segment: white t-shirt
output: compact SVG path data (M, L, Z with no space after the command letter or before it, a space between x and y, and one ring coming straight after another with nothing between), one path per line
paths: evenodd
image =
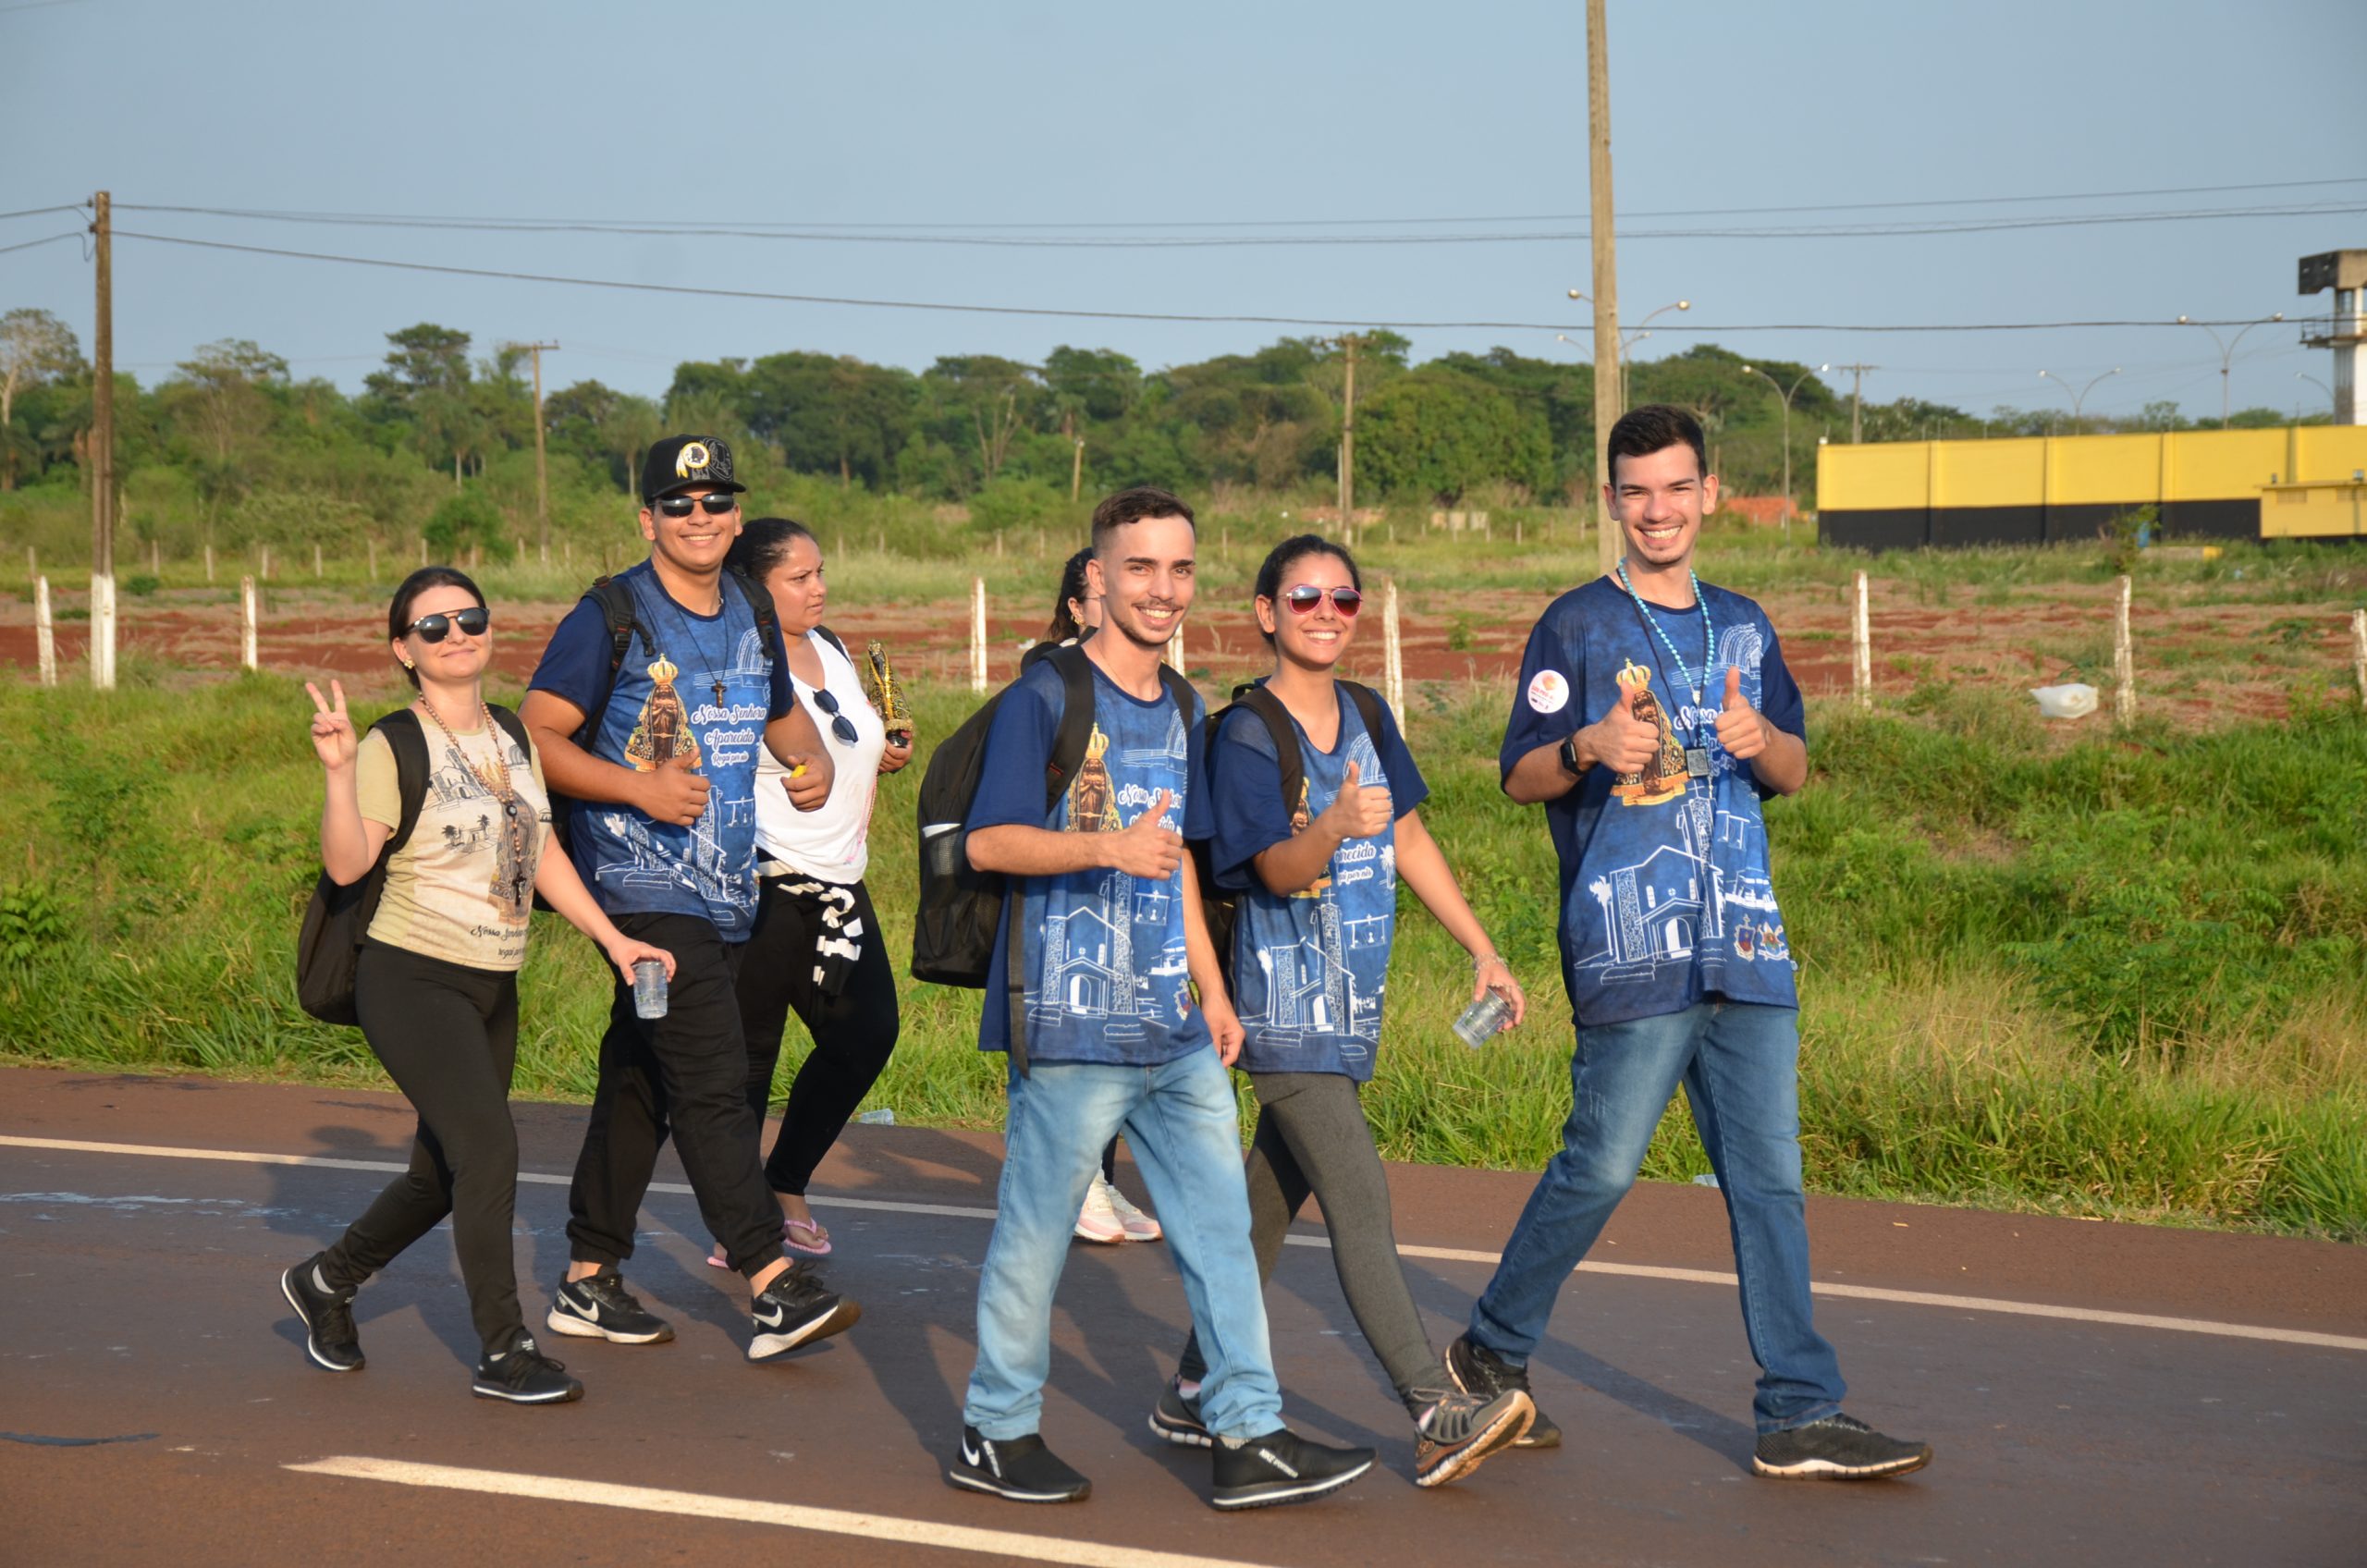
M779 863L798 873L835 884L849 885L862 880L867 865L867 833L877 789L878 765L886 746L885 724L867 698L852 663L816 631L805 635L822 663L826 689L858 733L852 745L834 733L829 715L814 699L812 687L790 671L797 697L816 724L836 768L836 782L825 804L812 812L798 812L785 790L786 771L767 749L759 747L756 797L759 861Z

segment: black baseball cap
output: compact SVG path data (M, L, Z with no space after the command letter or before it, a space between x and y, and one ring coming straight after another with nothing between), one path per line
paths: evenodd
M683 435L663 437L648 449L642 470L641 492L644 501L653 501L682 489L697 486L743 494L748 487L734 481L731 451L725 442L714 436Z

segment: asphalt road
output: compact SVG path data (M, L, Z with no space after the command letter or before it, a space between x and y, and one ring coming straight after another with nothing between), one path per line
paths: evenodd
M830 1278L866 1308L854 1331L781 1366L748 1366L738 1283L705 1268L693 1202L681 1191L653 1193L631 1281L681 1332L664 1347L558 1344L590 1391L578 1405L516 1409L467 1396L475 1347L448 1241L434 1236L365 1289L358 1305L368 1370L333 1377L309 1366L276 1275L333 1237L401 1159L411 1118L399 1098L356 1092L0 1071L0 1563L636 1562L770 1559L865 1565L1028 1562L1178 1568L1174 1556L1233 1563L2359 1563L2367 1561L2367 1248L1843 1201L1811 1201L1821 1326L1840 1348L1857 1415L1936 1445L1935 1465L1910 1479L1853 1486L1762 1481L1748 1475L1750 1382L1717 1194L1687 1187L1639 1187L1565 1295L1534 1370L1539 1401L1569 1433L1559 1452L1502 1454L1460 1486L1417 1492L1406 1424L1343 1308L1318 1224L1303 1226L1269 1296L1288 1418L1317 1437L1379 1445L1383 1465L1350 1490L1312 1505L1222 1517L1207 1507L1208 1459L1150 1439L1143 1420L1184 1329L1183 1298L1164 1246L1076 1247L1061 1289L1046 1436L1097 1483L1086 1504L1031 1509L951 1491L939 1479L971 1356L975 1278L988 1233L999 1141L980 1134L856 1126L816 1181L839 1248ZM1527 1176L1392 1167L1401 1243L1437 1343L1453 1335L1527 1193ZM583 1111L522 1105L519 1264L533 1321L564 1261L565 1188Z

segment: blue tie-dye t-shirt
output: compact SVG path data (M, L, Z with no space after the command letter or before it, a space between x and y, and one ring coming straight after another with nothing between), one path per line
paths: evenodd
M1215 823L1210 863L1219 886L1239 892L1233 959L1233 1001L1246 1035L1239 1066L1255 1072L1331 1072L1368 1082L1380 1037L1396 904L1395 822L1427 799L1427 788L1385 704L1380 704L1381 734L1369 735L1355 702L1335 686L1341 726L1331 752L1319 751L1293 718L1305 776L1299 800L1285 803L1272 733L1255 712L1238 705L1227 716L1210 748L1209 775ZM1360 786L1389 790L1392 820L1379 837L1343 840L1315 884L1287 898L1269 891L1252 863L1257 855L1293 836L1337 800L1350 762L1357 766Z
M1028 1060L1157 1066L1209 1045L1209 1032L1189 988L1181 866L1166 879L1154 881L1103 868L1012 880L1024 942L1024 1004ZM1200 778L1203 709L1196 695L1190 723L1165 691L1148 701L1127 694L1094 665L1095 714L1084 762L1048 815L1044 782L1065 702L1061 670L1048 659L1029 669L1002 695L988 731L966 829L1017 824L1065 833L1116 832L1131 825L1166 791L1171 796L1162 824L1188 839L1207 838L1210 831ZM991 961L978 1044L985 1052L1010 1049L1006 982L1010 922L1006 921Z
M1705 673L1703 609L1650 608L1666 641L1616 581L1605 577L1565 594L1549 607L1529 638L1499 762L1505 776L1523 756L1601 718L1632 685L1638 713L1661 729L1662 752L1642 774L1618 777L1597 766L1545 810L1560 868L1560 944L1566 988L1582 1027L1676 1012L1710 997L1796 1008L1795 967L1770 876L1760 790L1748 766L1720 747L1714 730L1729 668L1740 669L1742 695L1781 730L1805 736L1804 705L1766 615L1751 599L1703 584L1714 643ZM1709 751L1710 778L1688 778L1685 748ZM1700 681L1699 704L1683 670Z

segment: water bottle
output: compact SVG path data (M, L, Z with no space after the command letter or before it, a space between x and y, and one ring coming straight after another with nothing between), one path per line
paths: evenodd
M664 962L656 959L641 959L632 965L635 1015L642 1020L653 1020L665 1017L668 1011L668 978Z
M1512 1013L1510 1001L1491 991L1468 1006L1453 1024L1454 1034L1467 1047L1477 1050L1504 1027Z
M860 1124L895 1126L896 1119L892 1109L882 1108L859 1113L854 1119Z

